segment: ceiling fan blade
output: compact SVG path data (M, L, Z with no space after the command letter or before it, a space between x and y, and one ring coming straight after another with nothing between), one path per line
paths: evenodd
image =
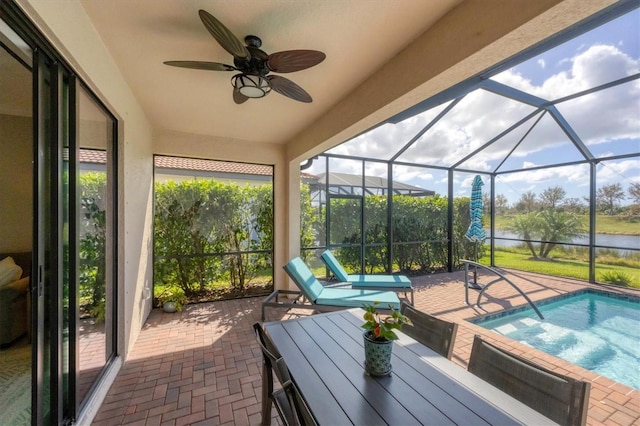
M281 94L290 98L302 102L309 103L313 102L311 96L302 88L292 81L286 78L279 76L267 76L266 78L268 79L272 89Z
M326 56L323 52L312 50L290 50L288 51L277 52L268 56L267 63L268 68L272 71L280 73L286 73L293 72L309 68L318 64L324 60Z
M250 54L242 42L228 29L219 21L209 13L203 10L199 10L199 15L204 25L210 33L223 48L236 58L243 59L250 59Z
M220 71L233 71L237 69L230 65L214 62L192 61L165 61L164 64L172 66L186 68L203 70Z
M235 89L233 91L233 99L236 104L241 104L247 101L249 98L242 94L239 90Z

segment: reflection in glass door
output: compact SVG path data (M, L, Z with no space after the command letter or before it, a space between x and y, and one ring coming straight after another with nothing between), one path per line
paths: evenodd
M81 405L109 360L114 354L114 334L113 296L114 288L113 247L115 200L113 195L114 175L112 165L115 122L95 100L82 87L78 92L78 141L79 173L77 177L79 202L78 219L78 307L78 346L77 393Z

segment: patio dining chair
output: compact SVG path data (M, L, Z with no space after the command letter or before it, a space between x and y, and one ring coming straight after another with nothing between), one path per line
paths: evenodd
M288 397L283 389L274 390L274 381L273 374L274 372L280 384L290 382L291 378L285 364L277 362L281 357L274 345L265 334L260 323L255 323L253 327L259 345L263 354L262 389L262 425L270 425L271 409L271 404L274 404L282 421L286 424L290 424L294 416Z
M291 423L284 422L289 426L315 426L318 424L297 387L291 379L282 384L282 388L287 396L288 402L292 412ZM288 371L288 369L284 361L284 358L280 357L276 362L277 368L280 370L284 369Z
M457 332L458 324L440 319L425 312L421 311L402 301L401 312L411 320L412 324L405 324L402 329L403 332L428 347L437 352L448 359L451 359L455 340Z
M479 336L475 336L467 370L556 422L565 425L582 425L586 423L590 387L590 383L578 380L553 372L526 359L511 353L484 340Z

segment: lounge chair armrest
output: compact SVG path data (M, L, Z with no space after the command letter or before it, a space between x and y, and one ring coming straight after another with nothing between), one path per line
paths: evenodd
M265 317L265 307L288 308L295 307L298 303L300 298L305 296L299 291L292 290L276 289L264 299L262 303L261 321L265 322L264 321ZM295 298L287 298L287 302L280 300L280 295L295 295Z

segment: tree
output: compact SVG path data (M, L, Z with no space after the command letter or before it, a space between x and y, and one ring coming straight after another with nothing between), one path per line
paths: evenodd
M530 251L533 257L537 257L536 251L532 241L533 238L538 236L538 231L540 227L539 219L536 213L532 212L514 217L511 223L506 226L506 230L516 233L521 239L525 240L524 242Z
M495 201L496 214L499 215L503 215L508 208L509 206L508 200L505 195L500 194L496 196Z
M491 198L489 193L487 192L483 192L482 194L483 208L483 214L490 215L491 213Z
M587 207L584 203L580 198L567 198L564 202L564 207L565 211L578 214L582 214L587 211Z
M640 182L635 182L630 185L628 189L629 199L633 200L633 204L640 205Z
M566 192L563 188L559 186L551 187L544 190L540 197L540 203L541 207L546 208L552 209L554 210L558 208L566 196Z
M157 183L155 189L154 278L157 283L180 286L187 296L194 296L204 291L212 283L222 278L228 278L233 289L243 291L260 270L272 267L271 256L273 245L273 201L271 185L252 186L218 182L214 179L201 179L190 181Z
M228 223L231 209L227 209L224 200L227 196L223 195L222 186L217 186L215 182L207 180L195 180L177 183L172 181L156 184L155 195L154 240L156 258L154 275L157 282L168 284L175 284L182 288L187 296L201 292L207 284L217 278L220 263L216 258L205 255L215 252L228 251L220 237L222 231L217 225Z
M80 176L81 200L80 230L79 276L81 307L83 314L90 313L95 317L100 317L100 311L104 316L104 309L106 285L106 274L107 268L105 255L106 251L106 203L107 175L103 172L88 172Z
M516 210L520 212L529 213L535 211L537 206L536 194L531 191L529 191L523 194L522 194L519 200L516 204Z
M597 202L611 217L614 213L615 207L620 200L624 199L624 192L620 183L616 183L614 184L606 185L602 187L597 190Z
M519 235L524 241L534 258L548 258L551 252L556 246L558 242L565 242L584 233L584 227L581 218L577 215L548 209L547 210L535 213L533 212L515 217L507 229ZM541 241L537 251L533 241L529 241L537 239Z
M548 258L550 253L556 246L558 242L569 242L573 237L581 236L584 232L584 227L581 218L576 215L552 210L546 210L538 213L540 229L540 239L542 240L539 251L539 257L544 258Z

